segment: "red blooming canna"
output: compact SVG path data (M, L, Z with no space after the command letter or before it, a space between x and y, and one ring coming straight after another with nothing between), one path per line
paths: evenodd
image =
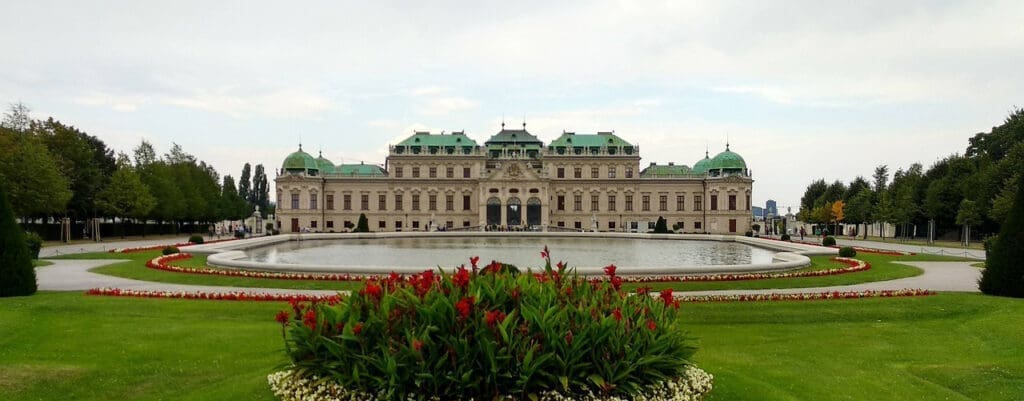
M663 289L660 293L660 297L666 306L670 306L674 300L673 295L673 290L670 288L665 288L667 289Z
M474 256L469 258L473 269L475 270L476 269L480 258L478 257L480 256Z
M420 352L423 346L423 345L422 341L418 340L413 340L412 344L412 348L417 352Z
M311 330L315 330L317 325L317 316L315 310L311 309L304 314L303 320L303 324Z
M367 295L375 299L379 299L382 294L382 290L381 286L374 281L368 281L364 287L360 292L361 295Z
M622 319L622 313L620 308L615 308L612 312L612 314L613 318L617 321L621 321Z
M452 277L452 281L454 285L460 288L464 289L468 286L470 279L469 271L463 267L458 269L456 273Z
M614 277L616 273L617 267L613 264L606 266L604 269L605 274L609 276Z
M353 328L353 334L355 335L359 335L361 332L363 328L363 323L361 322L357 322L355 326Z
M461 318L467 318L471 311L474 301L473 297L465 297L458 301L455 305L457 311Z
M611 277L610 281L613 287L616 291L620 290L623 282L622 278L618 276L614 276L612 277Z
M495 324L502 322L505 319L506 315L503 311L489 311L485 313L485 321L488 327L494 328Z
M652 331L656 330L657 327L655 321L653 320L649 319L646 324L648 329Z
M279 323L283 325L285 325L289 322L290 318L290 313L286 311L280 311L275 315L275 320Z

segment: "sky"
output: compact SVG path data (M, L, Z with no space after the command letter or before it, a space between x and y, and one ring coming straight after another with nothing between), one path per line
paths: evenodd
M389 146L419 130L464 132L481 143L498 131L503 120L549 141L566 131L581 133L610 131L640 146L641 164L673 162L692 165L709 149L712 157L727 145L744 157L754 176L754 204L775 198L782 213L790 205L795 213L806 185L816 179L849 181L885 163L892 171L918 161L926 166L966 147L968 138L1002 123L1011 110L1024 105L1024 2L1016 1L707 1L564 1L394 2L24 1L0 0L0 102L29 105L34 118L52 117L97 136L113 148L128 153L144 139L164 153L174 142L223 173L238 177L244 162L262 163L272 172L300 142L309 153L320 151L335 163L383 163Z

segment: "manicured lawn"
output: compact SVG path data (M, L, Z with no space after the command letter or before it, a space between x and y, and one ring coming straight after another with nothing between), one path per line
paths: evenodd
M701 346L694 361L716 376L712 400L1020 400L1024 390L1024 340L1024 300L964 294L943 294L933 297L804 302L684 304L683 323ZM72 399L126 399L271 400L264 376L286 363L274 312L288 306L282 303L251 303L90 297L75 293L41 293L31 297L0 298L0 400Z
M35 267L42 267L52 265L53 263L49 261L35 259L37 260L32 260L32 265Z
M644 284L656 289L670 287L682 291L733 289L793 288L853 284L902 278L921 274L920 269L892 262L901 261L937 261L964 260L958 258L923 254L907 256L893 256L861 253L857 257L872 264L872 269L862 272L820 277L721 282L653 283ZM150 281L181 284L276 288L335 290L348 290L360 288L362 283L349 282L276 280L175 273L145 268L145 262L159 255L158 251L124 254L101 253L81 254L77 258L94 259L127 259L126 262L101 267L93 270L98 273L127 278ZM826 256L811 257L813 265L801 270L819 270L846 266L832 261ZM205 256L197 255L191 259L176 261L176 265L187 267L205 267ZM626 288L637 288L641 284L627 284Z

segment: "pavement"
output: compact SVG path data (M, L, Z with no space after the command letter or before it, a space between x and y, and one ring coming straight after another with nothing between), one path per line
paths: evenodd
M40 257L44 258L62 255L83 253L100 252L105 252L112 249L142 247L180 243L184 243L188 241L188 236L186 235L179 238L174 238L162 237L158 239L118 241L89 242L43 247L40 251Z
M982 260L986 260L986 252L983 250L963 248L928 246L895 242L888 242L857 240L837 238L837 244L841 246L851 246L907 252L922 254L929 254L961 257ZM803 243L819 245L821 242L821 238L816 236L805 236ZM793 237L794 242L800 242L798 236ZM772 238L778 238L778 236L772 236Z

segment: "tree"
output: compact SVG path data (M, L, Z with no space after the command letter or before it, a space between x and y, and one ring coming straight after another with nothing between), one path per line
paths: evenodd
M0 297L20 296L33 295L37 289L36 276L24 234L21 228L15 220L11 205L7 199L5 185L0 181Z
M759 234L760 232L761 227L760 224L754 223L751 227L754 232Z
M886 223L890 223L895 221L895 206L890 191L882 191L879 201L874 207L872 214L874 218L880 225L879 236L884 242L885 238L884 228Z
M262 164L257 164L252 178L252 189L251 187L252 205L260 207L261 213L266 217L266 212L269 208L269 191L268 180L264 168Z
M58 165L43 143L35 137L27 135L5 128L0 128L0 167L0 181L6 185L11 206L15 215L23 217L39 217L63 212L72 195L67 179L61 174Z
M154 147L147 141L143 140L133 151L134 155L135 164L138 169L152 164L158 161Z
M67 205L67 212L72 218L77 219L94 216L96 212L95 199L96 194L109 180L115 169L115 164L112 150L108 149L104 142L79 130L72 126L65 125L51 117L45 121L32 122L31 132L44 143L53 157L61 173L68 181L72 195Z
M888 178L888 174L889 170L887 165L881 165L876 167L875 171L873 175L874 189L875 194L880 197L881 192L886 190Z
M229 175L224 175L223 180L221 199L221 217L230 220L239 220L245 217L248 212L248 205L238 194L233 177Z
M989 211L989 218L994 221L1000 222L1004 222L1009 215L1015 200L1015 195L1018 189L1018 183L1021 175L1019 173L1006 181L1003 188L993 201L991 209Z
M668 233L667 220L663 217L659 216L658 220L656 222L654 230L654 233Z
M122 218L122 223L126 223L128 218L144 218L157 203L137 174L130 167L121 167L114 173L108 186L97 194L97 206L105 214ZM125 234L122 229L122 239Z
M368 223L367 219L364 213L361 213L359 217L357 225L354 231L352 232L358 232L356 233L365 232L369 232Z
M10 104L8 110L5 114L2 122L0 122L0 127L9 129L15 131L24 132L28 130L32 121L30 115L30 108L21 102Z
M871 201L873 194L869 191L861 191L851 198L845 205L843 209L843 213L847 221L856 224L864 224L863 238L867 239L867 225L871 218L871 210L872 206Z
M252 198L251 191L252 193L251 174L251 167L249 163L245 163L243 167L241 175L238 184L238 191L240 196L249 203L251 208L252 202Z
M963 199L960 204L956 219L956 224L964 226L964 240L965 246L970 246L970 226L979 224L982 219L975 202L968 199Z
M1024 186L1018 181L1014 204L996 239L987 253L986 266L978 286L982 292L988 294L1015 297L1019 298L1024 297L1024 246Z
M845 202L842 200L838 200L831 204L831 210L833 218L835 222L835 226L836 228L834 232L836 235L840 234L838 226L839 222L842 222L845 218L844 212Z

